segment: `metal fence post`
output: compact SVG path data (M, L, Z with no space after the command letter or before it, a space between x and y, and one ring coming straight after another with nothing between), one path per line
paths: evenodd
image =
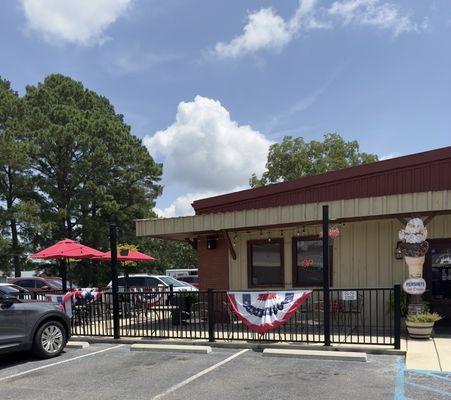
M215 326L214 305L214 296L213 289L208 289L207 293L208 313L208 332L209 342L215 342Z
M394 286L394 349L401 349L401 287L399 283Z
M110 239L111 261L112 290L113 302L113 331L114 339L120 339L120 331L119 308L118 283L117 260L117 230L116 225L112 224L110 227Z
M331 346L330 335L330 294L329 271L329 209L328 205L323 205L322 210L322 231L323 235L322 239L323 249L323 298L324 328L324 346Z

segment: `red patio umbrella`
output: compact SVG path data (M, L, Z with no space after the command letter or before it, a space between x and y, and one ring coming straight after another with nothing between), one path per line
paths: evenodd
M69 239L63 239L55 244L39 252L29 256L29 258L38 259L84 259L98 257L102 257L104 253L95 249L89 247L81 244L73 240Z
M104 253L95 249L89 247L81 244L73 240L66 238L43 250L28 257L34 259L64 259L68 261L70 259L91 259L95 257L101 257ZM66 290L66 282L63 276L63 290Z
M153 257L140 252L136 250L129 250L127 255L121 255L118 251L117 257L117 261L122 261L127 262L125 261L140 262L146 262L157 261L157 259ZM109 261L111 260L111 253L109 250L108 252L102 253L102 257L94 257L94 259Z
M117 262L144 262L157 261L157 259L155 258L140 252L136 250L128 250L126 255L121 255L119 251L117 254ZM95 259L102 261L111 261L111 251L107 252L103 253L101 257L95 257ZM125 285L127 288L127 281L129 276L127 270L125 269Z

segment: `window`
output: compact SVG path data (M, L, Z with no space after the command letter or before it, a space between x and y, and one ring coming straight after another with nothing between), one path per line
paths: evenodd
M127 280L127 286L135 288L135 287L139 288L146 287L146 277L128 277ZM125 279L124 277L120 277L119 279L118 277L118 286L125 286Z
M24 280L18 280L13 283L21 287L26 288L35 288L35 281L33 280L28 279Z
M311 238L295 238L293 241L293 286L323 286L323 263L322 240L315 237ZM332 276L331 272L332 266L332 245L329 248L329 276Z
M37 280L35 281L36 285L36 288L40 288L39 289L45 286L48 286L46 282L45 281Z
M175 287L181 287L185 286L183 283L171 277L167 276L160 276L159 279L165 283L167 286L172 285ZM159 281L158 283L160 283Z
M162 283L157 279L152 277L150 277L146 279L146 286L149 287L157 287L157 286Z
M274 240L270 242L266 240L262 241L248 241L248 270L249 286L281 286L284 284L283 263L283 240Z

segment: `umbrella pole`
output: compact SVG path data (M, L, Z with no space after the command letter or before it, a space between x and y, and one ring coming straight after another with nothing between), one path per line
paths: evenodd
M62 280L62 289L65 293L67 290L67 274L66 261L65 259L61 259L60 262L60 276Z
M69 258L67 263L68 271L68 276L71 292L73 289L73 285L72 280L70 274L70 265Z
M121 265L123 266L124 274L124 282L125 290L127 293L128 289L128 281L129 275L128 271L125 266L125 262Z

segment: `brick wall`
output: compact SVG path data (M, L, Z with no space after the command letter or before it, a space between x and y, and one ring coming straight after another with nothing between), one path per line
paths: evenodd
M197 248L198 258L198 271L200 287L201 290L210 288L220 290L229 290L229 253L225 238L218 237L216 249L207 250L207 242L205 238L199 239Z

